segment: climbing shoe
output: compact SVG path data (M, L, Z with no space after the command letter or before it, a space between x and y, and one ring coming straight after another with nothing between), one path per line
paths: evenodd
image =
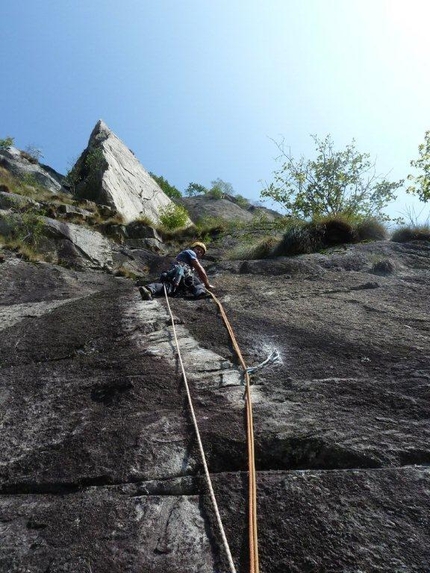
M193 296L197 300L208 298L210 295L206 292L201 292Z
M139 289L142 299L143 300L147 301L152 300L152 295L151 291L147 288L143 286L142 285Z

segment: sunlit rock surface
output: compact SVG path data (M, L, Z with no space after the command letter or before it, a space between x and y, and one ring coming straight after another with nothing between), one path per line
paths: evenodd
M256 456L260 566L265 573L306 572L427 572L430 560L430 431L429 308L430 248L427 242L399 244L381 241L318 254L264 261L217 262L206 266L230 320L248 366L258 365L275 349L282 360L252 377ZM167 573L228 571L228 566L207 489L174 342L172 324L163 299L143 303L133 283L99 271L75 271L47 264L27 264L10 253L0 265L0 405L1 427L0 476L0 571L132 572ZM243 385L229 338L213 300L170 299L204 447L226 533L238 572L248 570L247 506L247 456Z
M33 181L38 184L43 186L47 190L53 193L66 190L62 187L64 176L60 174L50 167L40 163L35 159L31 161L19 150L13 147L6 149L0 149L0 166L4 168L17 177L31 184Z
M85 174L86 165L88 154L94 153L94 150L100 150L102 158L98 167L97 180L90 186L78 183L77 188L78 196L111 206L122 216L125 222L132 221L141 217L146 217L155 223L159 222L160 212L173 204L141 164L130 149L100 120L96 125L90 137L88 146L75 166L76 172L75 177L79 178L80 173Z

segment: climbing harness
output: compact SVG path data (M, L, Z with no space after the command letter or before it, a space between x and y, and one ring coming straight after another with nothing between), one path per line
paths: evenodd
M163 284L168 283L170 286L169 294L171 295L177 292L181 284L188 286L192 283L194 274L192 269L188 264L180 262L175 262L169 270L162 273L160 279Z
M176 345L178 358L181 368L184 383L186 391L191 414L195 430L200 453L203 465L207 483L211 499L223 542L230 568L231 573L236 573L236 570L225 533L213 488L207 464L203 446L194 409L190 391L182 358L180 351L175 325L174 319L168 299L168 293L165 284L164 289L165 298L171 319L172 328Z

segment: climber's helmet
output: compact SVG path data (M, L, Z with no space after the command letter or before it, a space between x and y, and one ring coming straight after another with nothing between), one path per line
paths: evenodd
M207 249L205 244L201 242L194 242L191 246L191 247L194 251L196 248L200 249L201 253L201 257L202 256L206 253Z

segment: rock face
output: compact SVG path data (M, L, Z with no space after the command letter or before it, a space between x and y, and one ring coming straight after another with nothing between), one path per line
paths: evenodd
M197 221L208 217L221 219L225 221L237 221L245 223L258 219L264 219L268 221L272 221L282 216L271 209L249 205L249 208L244 208L234 202L234 197L228 197L217 199L210 196L200 195L201 196L183 197L178 200L188 211L193 221Z
M430 424L430 315L429 310L430 246L427 242L399 244L381 241L318 254L260 262L219 262L207 268L249 366L257 365L275 348L283 361L254 375L252 391L256 456L260 568L266 573L331 572L428 572L430 560ZM48 264L29 264L10 255L0 265L0 405L1 427L0 474L0 572L84 572L212 573L229 570L206 486L174 343L171 323L163 300L143 303L131 282L100 272L74 271ZM228 336L213 300L194 301L179 298L170 300L204 447L226 533L237 570L248 571L246 441L243 388Z
M60 191L64 192L65 190L62 186L64 177L49 166L41 164L36 161L33 162L26 158L24 153L11 146L8 150L0 149L0 165L16 176L22 179L33 180L51 192L56 193Z
M114 133L100 120L96 125L90 137L87 149L82 154L74 168L74 176L76 180L76 192L80 197L108 205L123 217L126 223L144 216L149 218L155 223L159 222L160 210L172 205L171 201L143 167L134 155Z
M61 222L46 217L44 220L45 229L45 233L51 236L55 239L55 248L58 258L68 262L69 266L81 266L105 270L111 270L113 265L112 252L112 246L108 239L100 233L81 225Z

